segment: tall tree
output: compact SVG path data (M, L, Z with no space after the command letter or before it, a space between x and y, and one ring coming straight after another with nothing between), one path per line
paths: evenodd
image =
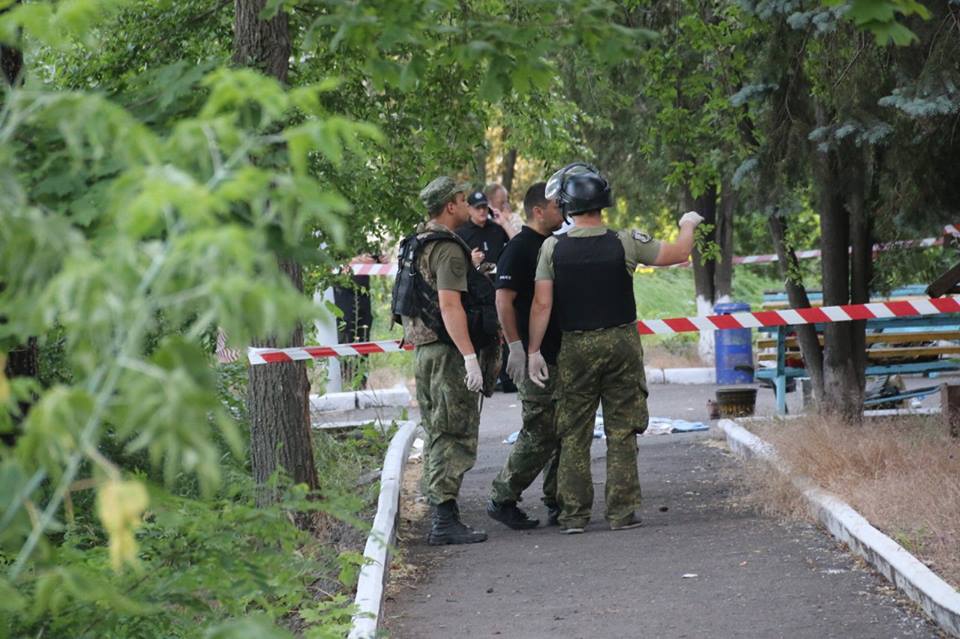
M251 465L254 479L261 488L256 501L262 505L272 502L277 496L265 486L278 469L282 469L295 483L302 483L312 490L320 488L314 459L309 407L309 384L305 363L301 361L250 367L247 399L251 433ZM264 18L263 13L268 0L235 0L235 34L233 60L236 64L252 66L286 84L291 48L288 17L283 10L278 10L272 17ZM304 291L302 267L296 260L281 257L280 265L299 291ZM299 326L281 345L294 347L303 345L303 327ZM275 347L279 345L277 337L271 336L256 341L254 345Z
M909 236L943 224L951 218L951 198L957 197L957 145L953 137L960 100L956 88L960 75L958 39L950 33L956 25L955 9L947 2L933 2L909 22L909 29L894 20L873 30L877 39L844 20L845 10L813 7L801 12L793 3L743 2L744 8L761 18L765 50L754 70L754 83L738 92L745 102L756 96L756 164L759 168L757 195L760 206L779 215L792 208L792 200L802 199L819 213L822 255L820 263L824 305L868 302L875 283L875 270L882 271L871 252L874 239L896 239L901 232ZM865 386L865 322L830 323L825 327L823 348L814 339L800 339L807 367L812 368L820 409L852 422L861 419ZM770 227L779 253L783 253L786 234L782 225L772 220ZM787 288L795 305L804 301L802 282L795 281ZM878 43L890 41L918 46L890 48ZM907 39L881 38L882 33L904 34Z
M565 67L569 93L591 118L585 119L584 134L602 169L609 173L618 194L642 223L653 226L661 211L670 211L670 228L678 210L698 210L705 218L704 233L694 252L694 276L698 314L708 314L716 303L729 299L732 285L733 224L740 201L731 181L743 153L737 128L745 113L728 99L740 86L749 60L747 44L754 33L735 6L718 0L683 0L675 3L634 2L618 17L623 25L657 32L660 38L635 58L600 73L571 56ZM699 353L708 361L713 355L713 333L702 333Z

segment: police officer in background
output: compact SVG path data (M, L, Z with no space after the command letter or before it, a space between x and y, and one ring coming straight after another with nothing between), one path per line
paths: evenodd
M496 280L496 266L507 242L518 233L512 225L507 223L504 215L499 210L494 210L487 198L485 191L477 190L467 194L467 203L469 207L470 219L455 231L472 250L472 262L481 272ZM504 369L499 372L497 387L505 392L516 392L517 388ZM507 360L507 351L505 345L500 357ZM501 192L502 187L496 185Z
M500 223L499 218L491 210L487 197L483 191L471 191L467 196L467 202L469 209L469 220L458 228L456 232L472 250L473 264L486 273L493 271L506 244L515 233L511 227L509 231Z
M522 427L505 464L493 483L487 510L489 516L513 529L526 529L536 527L540 521L528 517L517 505L523 492L543 470L543 500L548 512L548 523L556 524L559 511L556 493L557 467L559 460L555 418L556 359L560 348L560 330L554 314L547 328L540 350L552 373L543 388L535 384L526 376L526 343L528 339L530 310L533 300L537 256L542 244L561 224L563 219L555 199L545 198L546 183L540 182L529 187L523 202L527 224L506 246L498 262L496 288L496 300L499 318L509 349L505 371L517 384L522 407Z
M548 180L545 196L557 199L564 214L573 217L574 227L566 234L546 239L538 257L534 301L531 313L528 364L530 379L543 386L552 374L540 349L554 306L563 334L558 362L561 389L557 422L561 451L558 479L561 531L569 534L582 533L590 519L593 497L590 457L595 413L602 400L607 449L605 499L607 520L612 531L638 527L641 493L638 476L636 435L645 431L648 422L647 395L642 348L636 322L633 275L638 264L665 266L687 261L694 243L694 229L704 218L692 211L681 216L679 237L674 243L660 242L639 231L612 231L603 224L602 210L613 205L609 184L593 166L577 162L561 169Z
M401 243L398 273L393 292L393 312L403 324L405 340L415 345L415 372L421 421L426 434L424 480L426 496L434 511L428 543L434 545L485 542L486 534L461 523L457 499L464 474L473 467L476 459L479 423L479 393L485 385L483 369L491 368L477 358L492 353L494 370L488 375L490 393L500 363L499 333L492 282L471 266L469 249L453 231L469 219L469 211L465 197L471 188L444 175L432 181L419 193L430 219Z

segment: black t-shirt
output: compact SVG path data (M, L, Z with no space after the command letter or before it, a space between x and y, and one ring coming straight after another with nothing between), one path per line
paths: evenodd
M498 262L496 288L513 290L517 292L514 303L519 333L525 349L528 345L530 312L534 295L537 260L540 247L547 238L525 225L520 232L507 243ZM552 313L541 347L541 353L549 364L556 364L561 342L561 333L556 313Z
M455 231L471 249L478 249L484 252L485 256L484 261L488 262L497 263L505 246L510 239L505 230L496 223L489 221L482 227L475 224L471 219L466 222Z

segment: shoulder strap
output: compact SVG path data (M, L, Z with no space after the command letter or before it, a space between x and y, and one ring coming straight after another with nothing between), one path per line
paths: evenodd
M418 235L418 240L423 246L430 242L439 241L448 241L456 243L463 251L469 264L471 260L471 251L469 247L459 236L452 232L434 231L428 231Z

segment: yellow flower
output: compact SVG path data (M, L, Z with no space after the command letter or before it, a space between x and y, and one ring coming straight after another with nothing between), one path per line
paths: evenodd
M97 498L97 508L98 514L109 537L109 547L111 562L115 571L119 571L125 563L137 564L137 546L134 533L141 523L141 516L147 507L149 499L145 487L139 481L109 480L100 486Z

